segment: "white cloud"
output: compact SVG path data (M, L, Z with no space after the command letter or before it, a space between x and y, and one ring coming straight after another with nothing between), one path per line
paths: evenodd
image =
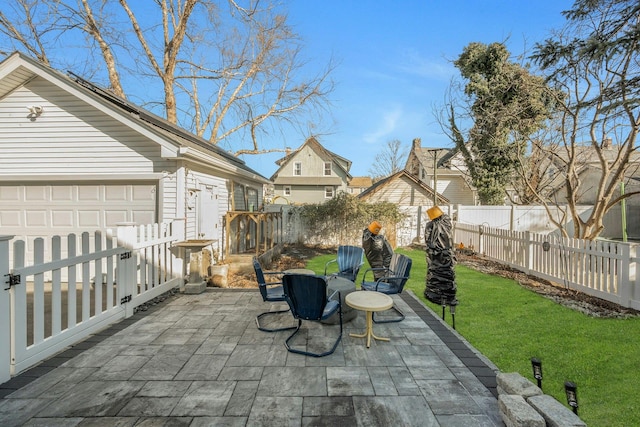
M381 119L376 121L378 124L377 128L370 132L363 135L363 139L365 143L369 144L383 142L384 138L388 137L396 130L403 113L402 107L398 105L384 112Z
M398 68L400 71L426 78L441 80L450 80L451 77L457 74L457 70L450 61L445 58L441 58L436 60L422 56L419 52L414 49L407 49L403 54L406 61L401 63Z

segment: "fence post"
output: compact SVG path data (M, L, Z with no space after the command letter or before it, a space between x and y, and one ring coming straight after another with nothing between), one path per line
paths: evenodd
M527 230L524 234L524 245L525 253L524 260L526 264L524 273L530 274L531 268L533 264L533 253L531 237L531 232Z
M8 289L9 271L9 241L15 236L0 235L0 281L2 282L0 292L0 384L7 382L11 377L11 325L10 294Z
M117 226L117 238L118 246L126 248L128 251L120 255L118 261L118 278L117 285L119 301L125 311L125 319L134 315L134 308L131 301L137 286L137 280L136 257L133 248L137 241L137 236L136 227L131 223L119 223Z
M631 261L631 245L619 243L621 244L617 244L621 247L620 255L621 253L621 258L619 261L618 270L620 274L618 278L618 288L620 303L623 307L631 307L630 303L633 296L633 289L635 282L630 281L630 269L633 264L635 269L635 265L636 261Z

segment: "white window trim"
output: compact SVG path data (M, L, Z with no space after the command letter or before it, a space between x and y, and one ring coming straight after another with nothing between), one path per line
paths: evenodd
M284 186L283 189L283 195L286 196L290 196L291 194L291 186Z
M323 171L323 175L326 176L331 176L332 168L331 169L332 163L330 162L324 162Z
M334 197L335 195L335 191L333 187L331 186L325 186L324 193L325 195L325 199L330 199ZM328 190L332 191L331 192L331 196L327 196Z
M302 162L294 162L293 165L293 175L296 176L302 176ZM299 169L297 168L299 165ZM298 172L300 173L297 173Z

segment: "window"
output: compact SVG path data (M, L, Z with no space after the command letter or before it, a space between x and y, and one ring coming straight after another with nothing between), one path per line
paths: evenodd
M291 194L291 187L289 186L284 186L283 191L284 196L290 196Z
M330 176L332 171L332 163L330 162L324 162L324 176Z
M301 176L302 174L302 163L300 162L295 162L294 165L293 175L296 176Z
M251 188L247 190L248 208L248 210L252 212L258 209L258 194L256 189L251 189Z
M328 187L325 187L325 198L329 199L334 197L334 188L330 186L326 186Z

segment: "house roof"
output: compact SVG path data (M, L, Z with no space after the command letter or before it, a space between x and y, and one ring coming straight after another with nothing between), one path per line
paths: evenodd
M406 170L402 170L378 181L358 195L359 198L367 198L374 194L382 188L390 184L394 181L402 177L406 177L416 185L420 187L427 192L433 195L434 189L423 182ZM437 196L441 204L446 205L450 205L450 200L438 193Z
M328 150L318 142L315 137L310 137L296 150L279 159L275 162L279 167L277 171L271 176L271 180L277 181L277 177L280 171L297 155L300 150L306 146L308 146L321 156L323 155L331 159L343 170L348 180L352 176L348 173L352 163L351 161ZM301 181L296 180L296 184Z
M359 187L366 188L370 187L373 183L372 178L367 176L368 177L353 177L349 183L348 184L349 187Z
M72 73L69 77L19 52L15 52L0 63L0 99L12 91L37 77L43 78L83 100L129 127L143 134L159 144L162 148L162 157L173 158L184 158L215 167L228 174L241 176L268 184L268 179L246 165L245 162L206 140L193 134L178 126Z
M446 167L447 162L457 153L457 149L441 148L424 148L417 144L414 148L414 152L416 157L423 166L429 169L433 169L434 153L436 156L438 169Z

